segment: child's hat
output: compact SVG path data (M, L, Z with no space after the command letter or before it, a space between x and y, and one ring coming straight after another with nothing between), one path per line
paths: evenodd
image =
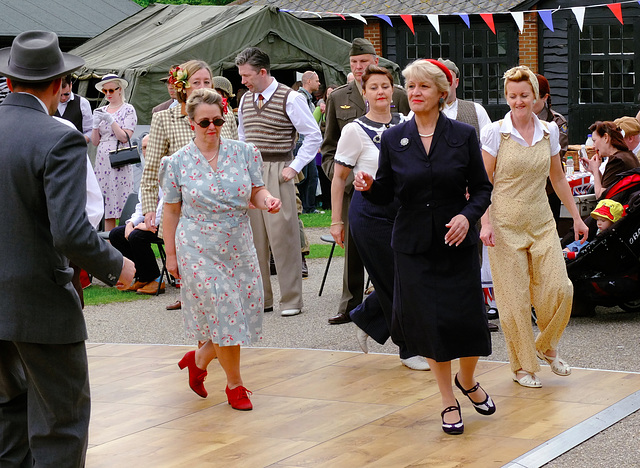
M598 203L595 209L591 212L591 216L595 219L602 219L610 221L614 223L621 219L624 215L624 208L622 204L613 200L609 199L601 199Z

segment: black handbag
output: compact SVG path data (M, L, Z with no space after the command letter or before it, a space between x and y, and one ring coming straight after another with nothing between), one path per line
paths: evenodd
M132 146L129 136L127 136L129 147L119 148L120 141L117 142L116 150L109 151L109 155L110 163L112 168L119 168L127 165L141 163L140 155L138 150L138 146Z

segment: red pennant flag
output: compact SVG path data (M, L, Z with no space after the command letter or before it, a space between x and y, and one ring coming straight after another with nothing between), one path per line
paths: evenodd
M607 4L608 7L616 17L622 25L623 23L624 25L621 9L621 5L620 3L617 3L613 4Z
M415 35L414 27L413 22L412 15L400 15L403 20L407 25L413 34Z
M480 15L485 22L489 27L494 34L495 36L496 32L493 17L491 13L488 13L484 14L480 14Z

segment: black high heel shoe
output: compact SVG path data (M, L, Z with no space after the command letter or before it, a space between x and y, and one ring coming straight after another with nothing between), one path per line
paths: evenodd
M450 435L461 435L464 431L464 425L462 420L459 402L456 399L456 406L450 406L444 409L441 414L442 420L442 428L444 432ZM460 417L459 421L453 424L445 423L444 419L445 413L456 411L459 413Z
M476 382L476 385L469 390L464 389L459 382L456 374L454 381L455 385L464 395L468 397L477 412L483 415L490 415L495 413L496 409L495 405L486 391L482 388L478 382ZM483 402L479 403L474 402L469 395L469 394L477 391L478 389L482 389L487 397Z

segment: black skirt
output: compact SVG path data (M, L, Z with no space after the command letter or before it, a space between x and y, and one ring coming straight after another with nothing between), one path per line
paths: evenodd
M476 245L465 247L447 247L442 239L442 245L432 246L428 252L415 254L394 252L395 266L392 329L392 334L400 336L410 352L442 362L462 357L487 356L491 354L491 339L486 317L480 277L480 264Z

